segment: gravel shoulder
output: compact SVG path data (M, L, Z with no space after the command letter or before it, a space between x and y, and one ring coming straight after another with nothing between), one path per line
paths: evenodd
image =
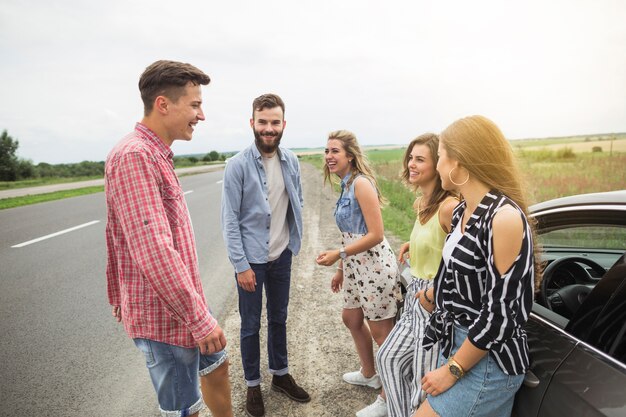
M261 385L267 417L355 416L355 412L376 400L377 391L368 388L348 385L342 379L342 374L359 368L359 363L352 339L341 319L342 295L331 292L329 283L335 268L318 266L315 262L316 255L323 250L338 247L340 240L340 234L334 222L333 211L336 198L330 186L323 186L323 177L321 171L309 164L302 163L302 172L305 206L303 215L304 225L304 234L301 252L293 261L288 327L289 368L296 381L308 391L312 398L311 402L304 404L293 402L285 396L270 389L271 376L267 370L266 334L267 330L264 317L261 332L261 372L263 381ZM244 410L246 389L240 357L239 338L239 316L236 299L221 324L226 334L231 365L230 370L233 404L235 416L245 416ZM395 251L399 246L398 241L387 234L387 238ZM206 417L211 415L206 409L201 415Z

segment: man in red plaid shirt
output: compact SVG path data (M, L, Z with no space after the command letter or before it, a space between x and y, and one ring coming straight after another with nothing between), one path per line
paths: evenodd
M225 337L222 330L210 313L205 300L201 283L193 231L180 183L174 171L173 154L170 148L174 140L191 140L197 122L205 119L202 109L201 86L211 82L208 76L191 64L169 61L157 61L146 68L139 81L139 87L144 105L144 117L134 130L117 144L107 158L105 169L105 191L107 207L106 237L108 258L106 271L108 296L114 318L123 322L126 331L144 354L163 416L196 416L206 403L214 416L232 416L232 410Z

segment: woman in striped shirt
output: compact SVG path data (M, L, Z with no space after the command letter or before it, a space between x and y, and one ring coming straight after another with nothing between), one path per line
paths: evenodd
M462 203L454 210L450 232L444 246L442 260L435 282L435 300L436 306L423 342L426 349L439 340L441 351L438 368L426 374L422 381L422 387L429 395L413 416L510 416L515 393L521 385L529 363L527 339L523 328L532 307L535 266L532 229L527 219L527 204L522 189L520 177L510 145L494 123L482 116L473 116L456 121L442 132L440 137L438 170L444 189L458 192L462 197Z

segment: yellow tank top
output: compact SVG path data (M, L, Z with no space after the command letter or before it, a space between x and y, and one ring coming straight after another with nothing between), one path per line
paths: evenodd
M424 226L420 222L418 217L414 225L410 238L410 270L412 275L417 278L426 279L433 279L437 272L442 256L442 249L445 241L446 233L442 228L439 221L439 210L437 210Z

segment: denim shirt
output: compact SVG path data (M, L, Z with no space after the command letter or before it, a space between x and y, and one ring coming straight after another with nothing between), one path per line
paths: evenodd
M261 154L254 143L230 159L225 168L222 193L221 215L223 235L229 258L237 273L250 269L250 263L261 264L268 262L271 213L268 197L267 180ZM289 226L289 240L288 249L295 255L299 252L302 238L302 213L303 201L299 161L289 149L279 148L278 152L286 191L289 199L289 208L287 212L287 219Z
M367 227L360 207L355 195L355 183L360 174L356 176L354 180L349 187L345 187L352 174L349 173L342 179L341 184L342 192L336 204L335 213L335 218L337 225L341 232L346 232L358 234L367 234Z

